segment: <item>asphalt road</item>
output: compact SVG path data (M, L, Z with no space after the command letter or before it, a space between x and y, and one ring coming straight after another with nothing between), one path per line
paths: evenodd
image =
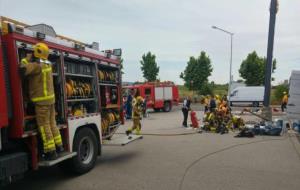
M143 139L122 147L103 147L103 154L98 160L95 168L90 172L81 176L72 176L65 174L57 167L49 168L30 173L22 180L5 188L11 190L41 190L73 190L77 189L92 190L98 190L102 189L109 190L159 190L196 189L221 190L249 189L264 190L268 189L277 190L300 190L300 144L294 135L286 135L282 137L274 137L258 136L254 138L235 138L233 133L223 135L206 133L198 134L175 136L155 136L145 135ZM149 118L143 120L143 134L165 134L194 133L192 129L183 129L181 125L182 115L178 108L169 113L151 113ZM123 131L131 124L130 120L119 132Z

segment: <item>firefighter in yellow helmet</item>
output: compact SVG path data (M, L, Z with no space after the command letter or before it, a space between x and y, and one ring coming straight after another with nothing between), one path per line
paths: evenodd
M284 91L283 94L281 105L282 112L284 112L286 108L288 101L288 96L287 92Z
M221 103L221 99L219 95L215 95L216 104L216 108L220 108L219 107Z
M34 56L37 60L29 64L21 64L20 67L21 74L28 77L29 83L29 96L31 100L35 105L36 119L38 127L43 143L43 149L47 159L52 160L57 158L56 149L59 153L63 151L63 147L61 135L56 125L55 114L55 102L54 87L53 83L51 62L48 61L49 50L47 45L43 43L37 43L34 47Z
M140 121L142 117L143 106L142 108L143 102L144 101L143 99L140 95L138 89L135 93L134 100L133 98L132 105L132 109L133 107L132 114L133 126L126 131L127 136L128 135L133 132L132 131L136 130L136 135L140 135L141 127L141 123Z

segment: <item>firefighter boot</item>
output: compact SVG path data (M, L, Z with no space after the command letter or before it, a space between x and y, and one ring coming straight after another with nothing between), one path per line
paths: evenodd
M57 159L57 155L56 151L52 151L45 153L47 161L48 160L53 160Z
M126 130L126 132L125 132L128 137L132 132L133 128L128 128L130 129Z
M56 152L59 154L63 153L64 151L64 150L63 146L59 146L56 148Z
M136 130L136 135L141 135L141 130L142 129L138 128Z

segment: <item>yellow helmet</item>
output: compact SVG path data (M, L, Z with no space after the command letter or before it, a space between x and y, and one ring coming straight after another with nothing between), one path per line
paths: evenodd
M48 59L49 51L49 49L47 45L43 43L38 43L34 46L33 50L34 48L34 55L37 59L38 58L46 60Z
M286 90L285 92L284 90L283 94L287 94Z
M137 103L141 104L141 102L142 104L144 100L143 99L141 96L139 96L135 99L137 99Z

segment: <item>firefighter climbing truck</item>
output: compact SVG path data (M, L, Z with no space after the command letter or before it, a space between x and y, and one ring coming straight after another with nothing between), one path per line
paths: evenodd
M126 86L123 87L123 91L127 93L128 94L132 90L137 90L139 91L141 96L147 101L147 108L152 108L156 111L158 111L162 110L166 112L168 112L172 110L172 106L174 105L178 105L179 101L179 96L178 87L172 82L168 81L166 82L151 82Z
M94 167L97 157L101 153L102 145L124 145L142 136L134 136L130 140L125 136L115 139L114 133L123 122L122 112L121 81L120 63L121 49L117 49L100 52L96 42L90 45L65 37L56 34L52 27L44 24L30 26L25 24L5 17L1 17L0 34L0 131L0 183L11 182L23 175L27 170L36 170L40 167L47 167L58 164L63 168L81 174L89 171ZM55 92L56 121L62 136L65 151L55 160L46 160L42 152L41 140L37 130L34 108L28 97L28 79L21 79L19 72L19 65L21 61L28 53L32 53L33 45L39 42L47 44L50 50L49 59L52 63L53 77Z

